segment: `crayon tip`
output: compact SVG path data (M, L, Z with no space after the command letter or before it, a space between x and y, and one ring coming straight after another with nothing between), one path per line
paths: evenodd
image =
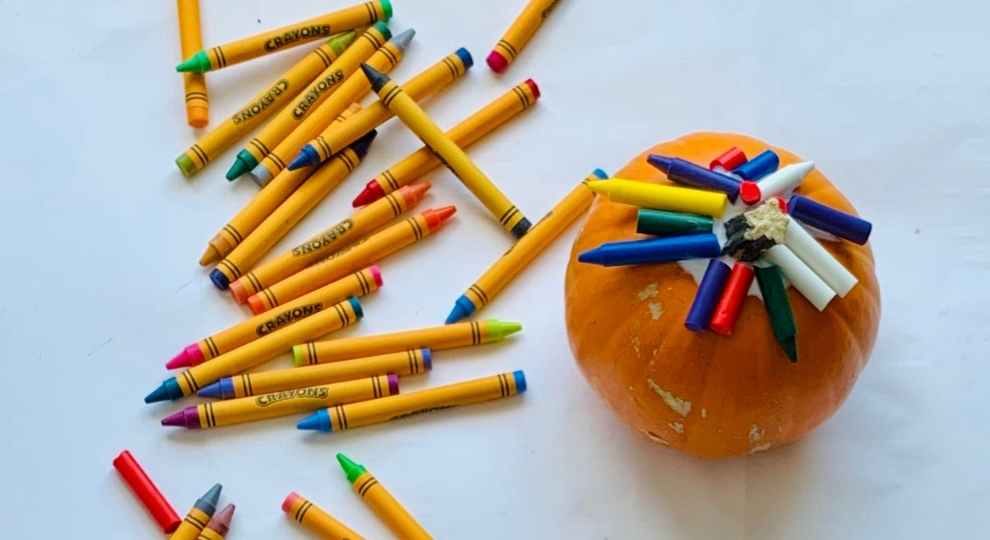
M310 145L306 144L300 151L292 161L287 166L288 170L293 171L305 167L318 164L320 163L319 153Z
M198 345L195 343L186 347L179 353L172 358L166 365L166 369L176 369L196 365L202 362L204 358L201 350Z
M402 32L395 36L390 40L395 46L404 51L415 36L416 32L414 29L410 28Z
M452 205L434 209L423 210L422 214L431 232L435 230L448 219L456 213L456 207Z
M744 203L748 205L752 205L758 203L762 197L760 189L757 183L749 180L743 180L739 186L739 196Z
M399 376L393 373L389 373L387 377L388 379L389 395L395 395L400 393L399 386Z
M432 370L432 350L428 348L422 348L420 350L422 357L424 366L427 371Z
M373 91L377 92L390 80L386 75L366 64L362 63L360 67L363 73L369 81Z
M306 365L306 351L305 353L306 345L296 345L292 347L292 351L293 363L296 367Z
M392 38L392 34L386 23L387 22L379 21L372 25L383 37L386 41Z
M266 312L266 307L263 301L258 294L254 294L247 298L247 303L253 314L257 315Z
M601 168L597 168L592 171L593 176L594 175L602 180L607 180L609 177L607 173L602 169Z
M518 332L522 330L522 326L519 322L506 321L502 321L494 319L489 319L486 323L488 335L496 339L501 339Z
M455 53L460 59L466 69L470 69L473 65L473 58L469 51L466 48L462 47L455 51Z
M175 159L176 164L183 176L187 178L192 176L197 170L192 160L184 152Z
M202 266L208 266L220 261L219 253L211 243L202 254L199 260L199 264Z
M356 208L362 206L369 204L385 196L385 193L379 182L375 178L367 183L365 187L355 198L352 202L352 207Z
M352 296L347 299L355 313L357 319L363 318L363 309L361 304L356 296Z
M525 392L527 388L527 384L524 372L521 370L517 370L513 372L513 376L518 394L521 394Z
M161 426L183 427L191 429L197 429L200 427L197 406L190 406L164 417L161 421Z
M196 53L191 57L177 65L176 70L178 72L185 72L204 73L211 70L210 62L206 52L201 50Z
M531 78L530 78L523 82L531 89L535 99L539 99L541 96L541 92L539 87L535 81Z
M420 182L401 187L399 191L401 195L405 200L407 205L412 205L417 203L424 198L426 193L432 186L431 182L425 180Z
M450 324L455 323L471 315L476 309L475 305L465 296L461 295L456 301L454 306L445 321L445 324Z
M673 158L655 154L652 154L648 156L647 160L651 165L665 173L669 171L673 163Z
M182 393L175 376L166 380L158 387L146 396L144 400L147 404L164 401L176 400L182 397Z
M357 33L353 30L330 38L327 43L336 54L340 54L357 38Z
M219 269L215 268L209 275L211 281L218 289L223 290L227 290L229 286L229 280L227 276L221 271Z
M786 354L792 363L796 363L798 360L798 354L796 340L793 336L783 339L780 343Z
M796 171L799 175L803 177L810 173L815 167L814 161L804 161L806 162L797 163L790 166L796 169Z
M230 293L238 304L243 304L248 301L249 297L254 293L247 289L246 281L239 278L230 284L229 287Z
M203 128L207 126L209 121L208 109L203 107L189 107L187 110L187 121L190 126L196 128Z
M367 154L372 143L377 136L377 131L373 129L349 146L357 155L359 160L362 160Z
M343 453L337 453L336 458L342 469L343 469L348 480L352 483L367 470L364 466L354 461Z
M222 484L216 483L201 497L196 502L194 506L199 509L212 516L215 512L222 490Z
M380 0L380 4L384 14L384 18L386 22L392 17L393 13L393 8L390 0Z
M223 393L221 387L221 381L230 379L220 379L222 380L207 385L199 390L197 394L199 397L219 399L223 398Z
M259 165L254 168L251 172L250 175L253 181L260 187L265 187L273 178L272 174L263 166Z
M494 50L486 57L486 62L492 71L500 74L504 72L508 66L508 62L503 55Z
M383 280L381 271L380 266L376 264L369 267L368 269L371 274L375 282L377 287L381 287L383 284Z
M329 414L326 409L321 409L304 418L297 423L297 429L302 430L308 430L326 432L328 433L332 431Z
M532 225L528 218L523 217L512 229L511 232L515 238L519 239L523 237L528 232Z
M603 265L605 264L605 260L599 248L594 248L581 253L578 257L578 261L582 263L598 264Z
M287 514L297 501L302 497L295 492L290 492L285 498L282 503L281 507L284 513L285 511Z
M211 518L206 526L214 531L215 531L221 536L226 536L229 531L230 524L232 520L236 505L228 504Z
M237 155L234 162L225 175L228 181L233 181L252 170L258 163L254 156L245 150L240 150Z

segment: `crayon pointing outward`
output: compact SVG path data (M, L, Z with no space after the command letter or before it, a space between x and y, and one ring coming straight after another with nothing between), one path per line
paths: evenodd
M521 239L500 258L456 300L454 305L446 320L447 324L453 323L472 315L476 310L485 306L545 249L579 216L585 213L594 198L594 193L587 188L588 181L607 179L607 174L599 168L591 173L569 193L540 221Z
M544 20L559 0L530 0L525 7L495 45L486 60L490 68L497 73L503 73L519 54L543 23Z
M354 44L329 66L325 69L283 109L255 135L248 142L238 153L233 164L226 173L226 179L233 181L249 171L287 136L313 111L338 89L349 76L355 72L360 64L365 61L392 37L385 23L379 22L361 34Z
M198 394L201 397L228 399L264 394L310 386L315 386L381 375L393 374L401 377L422 374L432 369L432 355L430 349L424 348L324 364L253 373L246 373L224 378L201 389Z
M715 217L722 217L727 203L727 196L723 193L644 182L613 178L609 181L591 182L588 187L598 193L607 195L611 201L649 209L662 210L700 214Z
M717 238L712 232L687 235L607 243L582 253L578 257L578 262L610 266L618 266L670 262L690 259L719 257L721 249Z
M835 209L800 195L795 195L790 198L788 205L790 215L795 219L811 227L861 245L867 243L872 230L872 223L855 216Z
M746 155L742 150L737 147L733 146L712 160L709 165L710 170L718 172L722 172L731 171L737 167L746 163L747 159Z
M344 431L353 428L382 423L432 411L502 399L524 393L527 387L524 372L516 371L462 382L379 399L322 409L301 420L296 427L301 430L313 430L327 433Z
M123 450L112 462L114 467L155 520L164 533L171 533L179 527L181 520L173 507L150 478L138 462L128 450Z
M222 355L184 371L167 380L145 397L145 403L179 399L184 396L192 395L206 385L226 376L230 376L254 367L287 350L292 344L318 338L353 324L362 318L363 314L360 304L356 298L352 297L345 301L337 304L288 327L283 328Z
M267 310L303 295L359 268L374 263L403 248L420 241L438 230L457 210L453 205L434 209L429 209L392 225L337 253L328 258L268 287L249 297L248 303L252 305L259 304Z
M378 21L388 21L392 14L392 8L389 0L377 0L363 3L221 45L198 51L177 66L176 71L202 73L223 68L261 56L284 50L337 33L373 24Z
M540 98L540 89L532 79L528 79L505 93L471 115L445 133L453 142L462 148L466 148L531 106ZM407 184L411 183L441 165L440 159L427 147L421 147L372 179L351 203L355 207L363 206L377 200Z
M194 73L187 73L183 75L187 121L190 126L197 128L207 127L209 116L209 100L205 78L202 74ZM183 58L187 57L202 48L199 0L177 0L181 51Z
M235 509L235 505L229 504L214 515L200 534L197 540L223 540L228 533Z
M813 162L807 161L786 166L769 175L762 178L757 184L761 193L761 197L760 201L765 201L779 195L785 195L798 186L803 180L815 167Z
M500 225L517 238L521 238L530 229L530 222L523 214L476 165L461 148L451 141L422 108L405 92L386 75L368 64L363 64L361 68L384 105L396 115L426 146L430 147L461 181L486 207L497 219Z
M522 329L521 324L490 319L482 321L462 322L448 325L423 328L384 334L354 337L297 345L293 347L293 362L298 366L335 362L361 357L401 351L420 347L429 348L436 351L498 342Z
M336 60L339 54L351 44L355 36L354 31L332 37L304 57L278 78L267 85L256 95L222 123L201 137L190 147L176 158L175 163L185 177L190 177L203 168L253 129L279 110L318 74Z
M850 272L817 240L801 225L789 216L785 236L785 244L834 291L841 297L845 297L858 283L858 279Z
M701 281L698 286L697 293L685 320L685 326L692 331L698 332L707 329L712 316L730 274L730 266L713 257L710 261Z
M728 336L732 334L737 320L743 307L745 299L754 277L754 270L750 265L738 260L734 265L725 285L708 326L711 331L724 336Z
M732 173L750 181L757 181L766 176L776 171L779 166L779 158L773 151L768 149L759 154L752 159L741 164L731 169Z
M695 233L712 232L715 221L710 217L678 212L672 212L661 210L639 209L637 213L637 233L659 236L671 236Z
M306 498L292 491L284 500L281 507L288 517L299 523L306 529L327 540L364 540L364 537L357 533Z
M214 514L218 503L222 488L221 484L218 483L213 486L201 497L196 501L179 526L168 540L196 540L201 531L206 527L209 520Z
M755 268L756 276L774 336L791 362L797 362L798 356L796 338L797 331L792 311L780 269L775 266Z
M836 294L823 280L785 245L779 244L767 250L762 257L767 261L779 267L790 283L819 311L824 310Z
M649 163L666 174L671 181L699 188L720 191L726 194L729 200L734 203L739 193L739 181L731 176L710 170L686 160L680 158L651 154L648 158Z
M228 288L230 283L241 277L248 271L280 240L332 191L362 162L378 133L373 130L344 150L318 169L222 260L217 265L210 275L211 280L217 288L224 290Z
M423 527L384 487L364 466L353 461L342 453L338 453L336 457L353 489L396 536L405 540L432 540L432 536Z
M293 389L228 400L215 401L187 407L160 420L163 426L184 427L188 429L206 429L293 415L336 405L379 398L397 394L399 390L398 375L390 374L361 379Z

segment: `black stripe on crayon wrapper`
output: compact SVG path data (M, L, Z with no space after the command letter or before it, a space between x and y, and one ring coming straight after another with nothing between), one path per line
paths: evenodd
M226 66L226 60L222 50L220 46L211 48L212 53L216 62L217 68L221 68Z
M197 144L193 144L190 148L196 156L201 162L203 167L204 166L209 163L210 160L209 157L203 149Z
M348 147L345 151L339 153L338 157L343 163L350 173L359 164L359 160L356 153Z
M508 388L508 383L505 379L504 374L499 374L497 377L500 388L500 393L501 397L507 397L509 389Z
M512 90L517 96L521 101L523 110L529 107L531 104L529 97L526 93L520 86L512 87Z
M382 174L382 177L388 184L392 192L400 188L398 181L390 170L386 169Z
M357 488L358 494L363 498L366 494L374 485L378 484L377 479L373 476L369 475Z
M273 293L270 288L267 288L262 290L265 296L269 303L269 309L273 308L279 305L277 299Z
M208 101L208 95L202 92L195 91L186 93L185 97L185 101L188 102L199 100Z
M242 374L242 385L247 395L254 395L253 384L251 380L250 374Z
M181 373L181 374L187 383L192 392L197 392L200 388L193 375L187 370Z
M358 282L361 292L361 296L366 295L370 292L369 288L369 284L367 283L367 279L363 276L362 271L358 271L353 274Z
M416 369L418 362L416 358L413 350L407 350L407 359L409 366L409 372L412 374L417 374L419 369Z
M389 49L387 45L380 48L379 51L382 52L390 64L390 68L395 66L399 61L399 57Z
M338 316L341 323L341 327L347 326L347 316L343 309L339 304L335 304L333 307Z
M392 102L396 97L402 93L401 88L397 85L393 85L385 91L384 95L381 96L381 100L383 104L386 108L390 107Z
M321 47L314 50L315 54L320 57L326 67L328 67L333 63L333 59L329 53L325 52Z
M222 267L228 271L232 276L235 280L241 276L240 270L238 266L234 263L228 259L224 259L217 264L218 267Z
M308 500L304 500L303 504L301 504L295 513L295 518L297 522L302 523L304 517L306 513L313 504Z
M255 148L260 154L265 155L269 154L270 152L269 148L264 143L264 142L257 138L253 138L249 141L249 145L254 146Z
M263 289L262 283L260 281L257 277L253 272L250 272L244 276L254 289L254 292L257 292Z
M452 80L457 78L459 70L456 63L448 56L443 59L442 62L448 69Z
M210 352L211 358L214 357L219 356L220 354L219 350L212 337L208 337L203 341L206 343L208 351Z
M426 234L423 228L415 218L410 218L409 221L413 229L416 240L420 240L425 237Z
M225 224L222 230L226 231L235 241L235 242L240 243L243 239L243 237L239 231L229 223Z
M346 414L343 405L339 405L335 406L335 410L336 409L339 428L339 432L348 429L348 423L346 419Z
M368 40L375 49L379 48L385 43L377 37L379 36L366 32L360 36Z
M517 208L513 205L508 208L502 215L498 220L500 224L504 226L507 225L516 212L518 212Z
M395 195L391 193L385 197L386 200L389 204L393 212L393 217L397 216L402 213L401 205L397 199Z
M369 15L368 24L373 24L377 19L377 15L375 12L374 6L372 2L368 2L362 5L367 9Z
M482 288L476 284L472 284L469 288L469 291L473 292L478 298L481 302L482 306L487 305L489 301L488 296Z
M472 341L472 345L477 345L481 344L481 333L480 324L476 321L472 321L470 324L471 337Z
M216 422L215 417L213 409L213 403L211 402L203 404L206 418L206 427L216 427Z
M201 530L206 526L206 522L201 521L196 517L190 514L185 516L184 520L191 525L199 530Z
M313 365L318 363L317 358L317 353L315 345L313 342L309 342L305 345L307 346L307 350L309 354L309 364Z
M314 140L319 149L322 154L322 159L329 159L333 154L332 148L330 146L322 135L320 135Z
M510 43L503 39L499 39L498 44L500 45L513 57L509 60L513 60L517 57L518 53L517 49Z
M278 156L274 152L269 154L264 158L270 160L276 164L280 170L287 168L285 162Z

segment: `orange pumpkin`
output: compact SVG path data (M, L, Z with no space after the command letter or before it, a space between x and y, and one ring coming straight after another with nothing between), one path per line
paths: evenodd
M820 313L792 287L788 291L798 331L799 362L791 364L775 340L761 299L748 295L732 337L690 332L682 324L698 289L694 278L677 263L611 268L577 262L577 254L604 243L635 238L636 208L598 197L585 224L574 243L566 275L566 320L572 351L585 377L624 422L656 442L699 457L714 458L758 452L798 440L831 416L845 400L868 359L876 337L880 313L880 300L871 248L847 242L822 242L860 281L845 298L836 298ZM637 157L614 177L658 183L670 183L663 174L645 161L649 153L677 156L704 165L728 148L735 145L751 157L770 147L780 156L781 166L804 160L789 152L746 136L718 133L696 133L659 145ZM829 206L855 214L853 207L817 169L804 179L797 192Z

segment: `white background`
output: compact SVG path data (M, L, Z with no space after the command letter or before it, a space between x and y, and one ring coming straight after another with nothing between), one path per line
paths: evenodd
M129 447L182 513L213 481L225 484L224 499L239 504L230 539L307 538L278 508L285 494L297 489L372 539L389 535L349 488L332 457L340 449L367 464L438 538L928 538L986 534L990 494L987 364L987 212L990 207L990 81L986 3L961 1L683 2L564 0L505 77L494 76L482 61L523 2L396 1L393 31L415 27L419 33L394 77L403 80L462 45L478 62L465 79L429 104L429 111L446 127L530 75L544 90L540 103L470 152L534 220L594 166L612 172L649 145L694 130L742 131L782 145L816 161L875 225L873 243L883 295L883 319L873 358L841 412L800 444L748 458L705 463L656 446L618 423L582 379L569 353L563 321L562 280L573 228L483 314L524 322L525 332L503 345L437 353L432 375L405 383L406 390L523 367L531 389L524 397L328 436L296 432L293 418L200 433L163 429L157 420L188 402L145 406L141 399L167 375L161 366L179 347L243 318L246 313L213 288L195 261L213 232L256 192L247 180L229 185L222 177L233 151L191 181L181 178L171 161L195 138L184 119L174 2L0 2L5 32L0 49L3 176L0 327L3 397L0 511L5 538L161 539L161 535L110 466L116 452ZM441 323L455 298L511 241L447 171L437 171L428 205L458 204L458 217L438 235L383 262L385 288L365 301L366 318L352 335ZM204 41L212 45L317 14L346 1L203 1ZM384 127L366 162L282 243L281 249L343 216L365 181L419 145L413 136L394 120ZM305 47L209 75L212 119L220 120L305 53Z

